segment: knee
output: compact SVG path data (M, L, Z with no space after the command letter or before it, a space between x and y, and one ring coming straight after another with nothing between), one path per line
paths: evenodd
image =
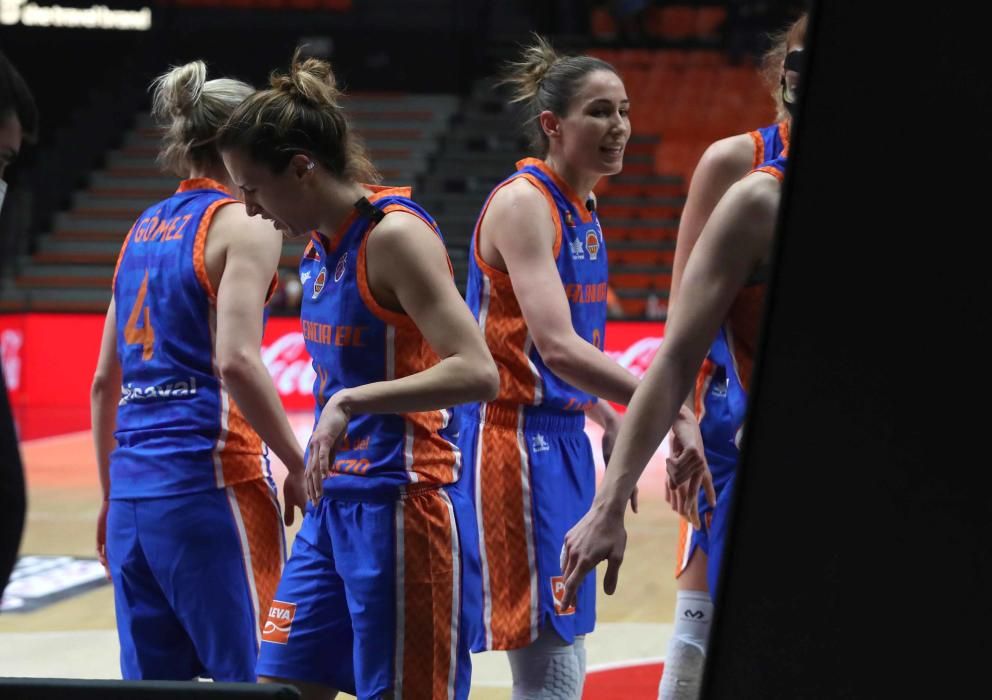
M548 700L552 698L577 698L582 686L582 670L584 666L574 645L566 643L557 633L550 629L545 629L533 643L524 648L510 651L509 656L513 680L513 700Z

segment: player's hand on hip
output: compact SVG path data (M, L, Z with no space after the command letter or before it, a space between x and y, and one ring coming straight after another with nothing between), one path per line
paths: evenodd
M314 504L319 501L323 479L329 477L333 472L336 449L346 432L351 414L332 396L321 411L320 417L309 441L306 470L308 495Z

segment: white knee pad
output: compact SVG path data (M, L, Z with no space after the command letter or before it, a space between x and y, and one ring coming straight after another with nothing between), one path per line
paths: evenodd
M659 687L659 700L696 700L699 696L713 609L708 593L701 591L679 591L677 595L674 628L665 659L663 673Z
M579 672L579 683L576 696L576 700L581 700L586 672L586 649L584 643L585 639L585 635L576 635L573 645L573 650L577 660Z
M574 646L567 644L551 627L545 627L534 642L526 647L508 652L513 678L512 700L579 700L582 686L582 673L580 669L580 657ZM581 653L581 666L584 671L585 650L583 645Z

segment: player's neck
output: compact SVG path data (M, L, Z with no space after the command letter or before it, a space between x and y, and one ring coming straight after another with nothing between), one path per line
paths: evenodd
M571 167L562 159L549 154L545 159L545 164L559 176L571 189L580 202L586 202L589 198L590 194L600 178L600 175L581 171Z
M372 192L359 183L355 182L343 182L335 179L326 183L321 189L322 201L324 205L319 230L328 235L333 234L352 214L355 210L355 203L363 197L370 197Z
M223 165L214 165L210 166L195 166L191 168L189 175L189 179L205 178L213 180L226 188L231 194L236 194L237 188L231 179L229 174Z

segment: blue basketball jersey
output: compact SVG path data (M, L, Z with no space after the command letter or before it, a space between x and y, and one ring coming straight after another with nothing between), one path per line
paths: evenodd
M136 221L123 244L114 277L113 296L115 300L117 351L123 375L115 436L119 445L111 455L111 498L161 497L214 489L270 475L266 449L222 384L214 357L215 295L207 274L204 255L208 229L217 208L236 201L219 183L206 179L185 180L174 195L146 210Z
M749 133L754 143L754 154L751 168L757 168L762 164L778 157L788 146L790 133L788 120L766 126Z
M755 172L763 172L771 175L780 181L783 181L788 161L788 155L787 150L780 153L773 158L769 159L754 169Z
M570 187L542 161L530 158L517 162L517 171L494 189L480 214L471 245L466 299L479 324L500 373L500 392L494 402L460 406L460 445L469 467L458 487L475 499L480 557L467 562L465 572L466 589L482 595L474 609L473 651L521 648L534 640L545 625L551 625L566 643L592 630L595 623L595 577L591 573L580 587L577 606L565 610L561 605L563 582L559 556L566 531L589 509L595 490L595 465L589 440L583 430L586 410L597 398L573 386L549 371L534 344L508 274L487 264L478 249L480 230L492 197L505 185L523 179L543 194L557 234L552 249L576 334L602 350L605 327L608 268L604 236L593 207L580 201Z
M500 372L500 392L494 403L531 406L554 410L582 411L596 401L595 397L569 384L548 369L536 348L514 293L508 274L487 264L478 251L478 238L482 222L493 196L510 182L524 179L540 191L547 201L556 231L553 253L569 305L573 327L580 336L601 350L605 332L608 268L605 239L596 213L578 199L569 186L541 160L528 158L518 162L516 172L497 186L490 195L480 215L470 248L466 301L479 323Z
M733 435L737 428L726 421L727 408L724 404L728 388L729 375L734 372L734 363L727 364L725 360L733 358L733 353L727 346L729 339L726 334L722 333L713 342L706 361L697 377L696 413L704 443L707 448L710 463L715 459L735 463L738 456L737 448L726 440L728 434ZM750 132L755 145L754 159L752 171L778 167L778 172L784 172L784 158L783 153L787 152L789 141L789 122L785 121ZM741 376L735 378L740 382Z
M315 231L301 261L300 271L303 288L301 318L304 339L315 370L314 394L316 402L315 425L327 400L341 389L405 377L427 369L440 361L411 319L404 314L384 308L376 302L367 284L366 243L376 223L370 212L359 213L358 208L331 238ZM456 482L459 476L460 455L454 444L450 409L406 414L354 414L336 453L332 476L324 480L324 493L337 498L368 498L377 493L394 499L415 483L433 487ZM409 198L410 188L369 187L375 192L368 199L372 207L385 215L401 210L422 219L441 237L436 224L429 214Z
M758 274L738 292L714 343L697 382L697 413L717 497L716 507L711 509L702 493L697 503L706 527L689 533L685 520L681 524L679 562L678 573L687 565L695 548L700 547L708 553L707 578L711 595L715 596L728 528L727 518L735 481L737 461L746 415L750 383L764 303L766 285L762 275ZM767 173L782 182L787 165L788 144L779 155L755 168L750 173ZM708 371L712 377L722 376L722 396L717 397L712 381L705 391L699 390Z
M723 335L733 362L727 368L732 368L739 384L747 391L749 387L760 323L764 307L764 300L766 285L761 280L749 284L742 289L735 298L723 327ZM762 164L751 172L768 174L776 178L779 182L783 182L788 162L788 149L775 158Z
M789 143L790 130L789 121L783 121L748 132L754 143L754 150L752 162L752 170L757 169L767 162L776 160L787 148ZM723 353L719 345L723 341L719 338L714 341L713 347L707 358L714 366L704 366L697 381L697 389L704 383L709 384L715 375L719 373L719 367L727 367L718 363L715 358ZM697 415L701 415L700 408L697 401ZM703 436L705 441L706 436L705 427L701 425L704 429Z

